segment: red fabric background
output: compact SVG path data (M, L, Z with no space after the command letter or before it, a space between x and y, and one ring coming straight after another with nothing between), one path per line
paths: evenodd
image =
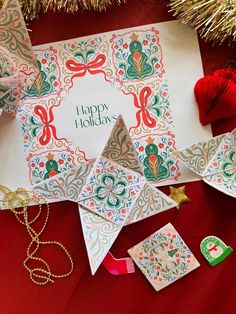
M43 287L37 286L32 283L22 265L30 239L23 226L19 224L11 212L5 211L0 213L1 250L0 267L0 313L8 314L77 313L115 314L124 313L198 313L226 313L235 312L236 300L236 252L232 253L225 261L215 267L211 268L201 254L199 248L200 241L207 235L217 235L236 250L236 200L219 192L202 182L186 183L186 192L192 202L183 205L179 211L172 209L148 219L123 229L111 251L117 258L127 256L126 250L169 222L173 224L200 262L202 266L185 277L161 291L157 293L137 268L135 274L120 276L112 276L101 266L94 277L91 277L76 204L69 202L65 202L51 205L51 212L48 225L43 235L43 240L55 240L63 242L72 255L75 266L73 274L69 277ZM34 45L102 32L145 24L164 21L172 19L163 0L128 0L126 5L115 6L104 13L92 12L80 12L74 15L67 15L63 13L50 13L41 16L39 20L30 23L28 28L32 29L31 38ZM210 73L215 69L222 67L230 60L234 59L236 50L225 46L215 47L200 41L201 51L205 73ZM220 121L213 125L214 135L229 131L236 127L236 118ZM65 258L52 249L50 259L54 264L56 270L64 270ZM163 191L168 193L168 187L163 187Z

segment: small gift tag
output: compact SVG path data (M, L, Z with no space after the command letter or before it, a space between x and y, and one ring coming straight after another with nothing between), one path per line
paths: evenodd
M210 264L211 266L215 266L221 262L232 253L233 249L231 247L226 245L222 240L215 236L206 236L202 241L200 245L200 249L203 255L207 260Z
M128 252L143 273L152 285L156 291L158 291L172 283L201 265L198 262L183 240L173 226L169 223L159 230L132 248L128 250Z

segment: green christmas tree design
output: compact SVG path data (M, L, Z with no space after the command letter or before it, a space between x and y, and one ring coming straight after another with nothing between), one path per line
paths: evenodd
M151 65L147 63L148 59L147 55L142 51L142 45L140 41L138 41L138 36L134 32L131 37L131 42L129 46L130 54L128 58L128 60L129 66L127 70L127 76L131 79L142 79L152 74L153 70Z
M43 96L49 94L53 91L53 83L56 79L56 77L55 76L51 76L48 81L48 78L46 72L43 71L41 63L37 59L37 63L39 71L39 72L32 86L32 87L27 90L27 94L32 97L36 97Z
M44 177L44 180L54 176L60 173L60 171L58 169L58 163L53 159L54 157L55 156L50 153L45 157L48 159L48 160L45 165L47 172Z
M176 249L170 250L169 249L168 254L171 258L172 257L177 253L178 249L177 247Z
M146 146L145 150L146 156L144 160L144 174L148 181L157 181L165 178L169 176L169 172L168 168L164 166L164 161L162 157L158 154L158 150L157 146L153 143L153 138L149 137L147 140L148 145Z

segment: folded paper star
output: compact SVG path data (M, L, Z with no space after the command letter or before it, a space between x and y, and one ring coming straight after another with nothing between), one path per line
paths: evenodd
M189 202L190 200L185 193L185 186L179 187L180 188L175 188L171 186L170 187L170 193L169 197L175 201L178 205L177 204L177 209L179 209L182 204L186 202Z
M191 170L201 176L204 181L208 184L222 192L233 197L236 197L236 128L231 133L227 133L213 138L207 141L203 141L186 148L179 151L175 151L174 155L181 161Z
M4 111L14 115L21 99L24 95L25 88L30 87L35 79L38 72L36 64L36 59L34 55L32 47L26 27L19 3L17 0L5 0L0 13L0 34L1 32L0 41L0 115ZM25 73L29 73L26 77Z
M74 169L70 169L34 186L34 190L45 197L54 200L71 200L79 203L79 210L83 232L92 274L94 274L107 254L118 235L124 226L138 221L168 209L177 206L176 202L171 199L148 183L143 175L142 168L134 146L127 129L121 116L119 116L109 138L104 150L99 158L88 163L84 163Z

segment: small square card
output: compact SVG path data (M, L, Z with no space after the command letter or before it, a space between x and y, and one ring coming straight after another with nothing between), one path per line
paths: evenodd
M169 223L159 230L154 233L143 241L128 250L129 254L152 285L156 291L158 291L172 283L201 265L199 263L196 259L173 226Z

